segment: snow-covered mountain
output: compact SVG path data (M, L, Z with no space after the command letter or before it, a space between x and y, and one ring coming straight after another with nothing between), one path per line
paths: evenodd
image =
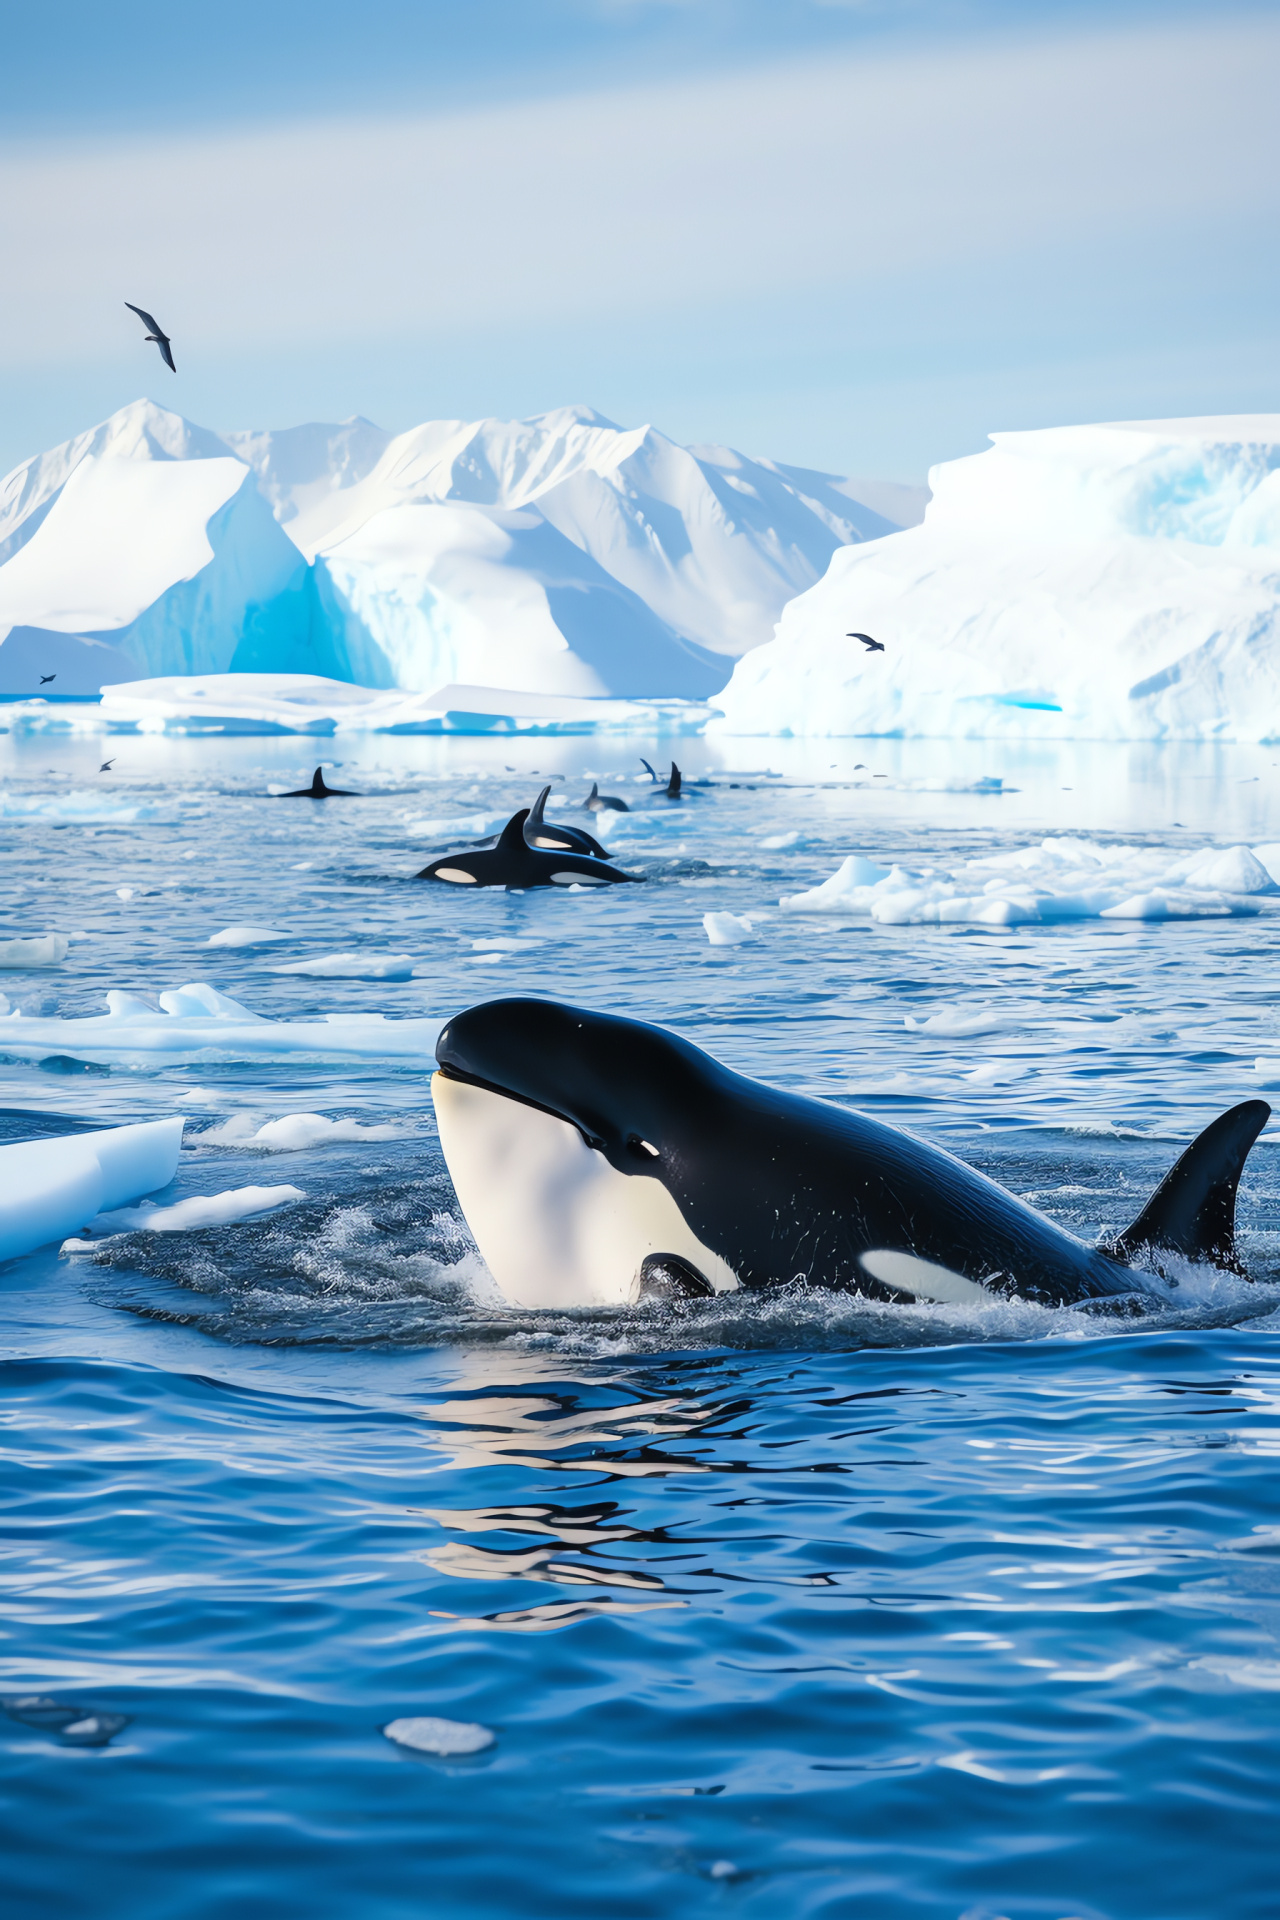
M775 640L741 658L717 704L728 733L1258 740L1280 738L1280 414L1099 425L993 435L989 451L935 467L924 524L889 538L836 551L824 580L787 605ZM882 640L884 653L869 653L846 635L855 628Z
M572 407L524 421L431 422L394 438L366 421L218 435L140 400L96 428L16 469L0 486L0 636L0 692L32 691L29 654L44 655L62 693L131 677L231 671L307 672L371 686L428 691L449 681L560 694L703 697L722 686L731 659L769 639L785 601L819 579L839 546L884 535L921 509L912 489L880 489L879 511L854 497L849 482L712 448L684 449L649 427L623 431L590 410Z

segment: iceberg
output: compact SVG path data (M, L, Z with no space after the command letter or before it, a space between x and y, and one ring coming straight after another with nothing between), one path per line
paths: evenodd
M180 1116L152 1122L22 1142L0 1146L0 1260L10 1259L75 1232L101 1211L118 1208L169 1183L176 1173L184 1123Z
M695 699L716 691L739 653L768 639L786 600L818 580L838 547L883 535L921 510L911 489L871 489L882 511L856 498L848 481L715 448L684 449L649 426L623 430L589 409L572 407L521 421L433 421L394 437L363 420L269 432L214 433L143 400L62 446L28 461L0 483L0 695L36 694L41 673L56 672L58 697L181 675L311 675L364 688L429 696L450 685L582 699Z
M787 604L773 640L738 660L709 731L756 734L1215 740L1253 742L1280 738L1280 414L1113 424L994 434L988 451L933 468L931 501L920 526L835 552L822 581ZM883 640L884 653L865 653L847 631L861 629Z

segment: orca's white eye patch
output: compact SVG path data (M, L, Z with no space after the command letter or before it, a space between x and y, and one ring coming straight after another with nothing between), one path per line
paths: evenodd
M477 878L474 874L459 868L451 867L447 868L438 868L435 873L435 878L449 882L467 884L477 884Z

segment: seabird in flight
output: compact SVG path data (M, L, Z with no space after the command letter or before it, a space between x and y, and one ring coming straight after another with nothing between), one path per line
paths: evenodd
M48 684L56 678L56 670L55 673L45 676L40 676L40 685Z
M145 338L158 344L161 356L170 369L176 373L176 366L172 355L170 337L166 335L152 315L128 302L123 303L142 320L149 330Z
M859 632L852 632L845 636L859 639L869 652L874 651L885 651L884 645L867 634Z

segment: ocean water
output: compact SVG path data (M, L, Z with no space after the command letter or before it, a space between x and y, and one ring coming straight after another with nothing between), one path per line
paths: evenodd
M50 1248L0 1267L3 1526L0 1693L81 1710L0 1715L1 1886L7 1915L207 1920L269 1916L816 1916L881 1920L1248 1920L1277 1912L1275 1812L1280 1782L1280 1128L1263 1134L1240 1189L1249 1282L1187 1267L1156 1314L1125 1324L997 1301L981 1308L875 1306L810 1285L757 1300L571 1316L505 1309L459 1218L431 1119L428 1060L291 1045L286 1024L331 1015L439 1018L496 993L537 993L667 1022L739 1070L919 1129L1089 1238L1125 1223L1200 1125L1280 1077L1280 894L1241 917L923 926L787 915L777 901L827 878L846 854L944 871L1062 834L1182 854L1280 840L1271 749L946 747L943 743L677 742L711 786L669 809L632 778L662 742L576 739L326 741L329 777L368 796L320 806L264 796L309 778L315 749L295 739L124 739L110 776L98 743L0 735L5 936L59 931L75 936L62 966L0 978L24 1018L67 1021L66 1046L0 1060L0 1139L187 1113L187 1150L169 1198L288 1183L303 1197L263 1217L186 1232L110 1234L79 1253ZM549 779L575 803L593 777L633 803L611 844L648 884L599 894L459 895L407 878L445 843L410 823L503 815ZM201 980L279 1025L261 1052L77 1053L73 1024L114 988L152 995ZM418 1715L482 1725L495 1738L471 1757L414 1755L381 1729ZM414 977L397 983L272 972L335 953L410 954ZM356 1123L298 1151L263 1151L256 1129L293 1113ZM743 945L710 945L706 912L751 919ZM208 945L241 924L281 936L261 945Z

